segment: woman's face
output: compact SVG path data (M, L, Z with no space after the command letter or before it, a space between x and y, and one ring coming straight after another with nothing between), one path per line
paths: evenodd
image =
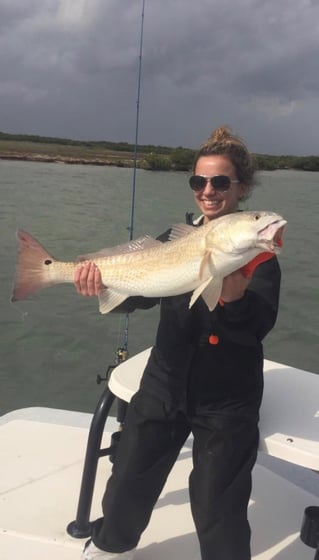
M244 185L239 183L231 183L227 191L216 191L208 180L205 187L199 191L194 191L194 195L195 201L201 212L204 216L204 223L223 215L237 211L239 201L244 194L246 189ZM227 156L221 155L210 155L200 157L197 162L194 174L208 177L212 177L218 175L225 175L234 180L238 180L234 166Z

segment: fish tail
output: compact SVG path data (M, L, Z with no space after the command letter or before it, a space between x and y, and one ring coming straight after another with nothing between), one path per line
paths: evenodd
M55 260L38 241L25 231L17 230L18 248L18 255L16 269L15 281L11 298L12 302L24 299L41 289L51 286L57 283L52 277L50 265L57 261Z

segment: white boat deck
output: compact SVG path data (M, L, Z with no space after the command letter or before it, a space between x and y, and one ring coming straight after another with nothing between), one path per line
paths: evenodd
M71 538L66 531L66 525L75 518L90 419L90 415L44 409L27 409L17 413L8 414L0 419L0 446L2 455L0 485L0 560L79 560L84 541ZM299 533L305 507L318 504L318 497L298 487L258 463L254 470L254 484L249 510L249 516L252 528L252 548L254 560L313 560L315 551L300 542ZM169 559L200 560L199 550L188 503L188 475L191 468L191 441L185 446L169 478L155 509L149 526L142 537L137 553L137 560L165 560ZM99 461L91 519L101 516L100 500L112 465L106 456ZM103 445L109 447L110 434L116 427L114 420L108 419ZM318 477L309 470L309 476Z

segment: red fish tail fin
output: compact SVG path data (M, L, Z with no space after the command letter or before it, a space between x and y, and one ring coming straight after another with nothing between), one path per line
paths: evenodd
M17 260L15 282L12 294L11 301L16 301L24 299L43 288L51 286L56 283L52 279L50 272L50 266L55 260L38 241L25 231L18 230L17 234L18 244L18 256Z

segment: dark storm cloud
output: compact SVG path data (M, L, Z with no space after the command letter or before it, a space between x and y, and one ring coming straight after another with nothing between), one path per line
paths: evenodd
M318 89L319 2L307 0L270 0L266 2L259 0L196 0L145 0L140 137L141 142L196 147L210 132L214 126L227 122L249 141L253 149L271 152L318 153L319 140L317 111ZM23 0L1 0L0 5L0 105L1 129L7 131L92 139L133 140L135 119L139 46L142 0ZM299 134L301 123L305 132L302 139Z

